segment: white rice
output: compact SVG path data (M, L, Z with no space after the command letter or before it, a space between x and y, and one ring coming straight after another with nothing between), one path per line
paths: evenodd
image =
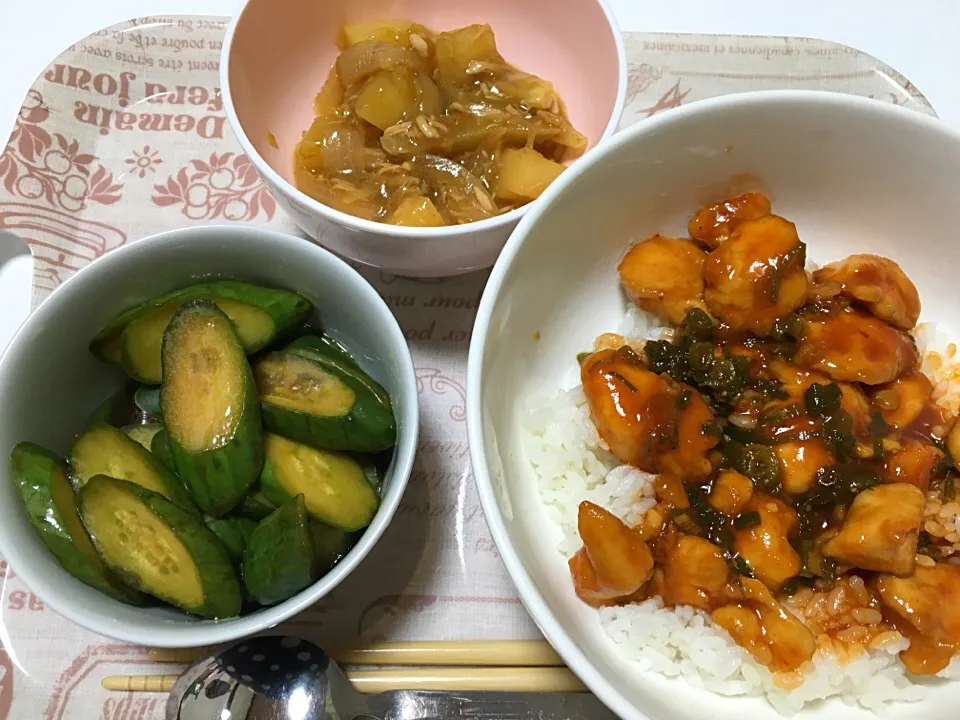
M659 597L639 603L598 609L601 625L625 658L635 661L637 672L654 672L667 676L681 676L692 686L728 696L765 696L778 712L789 717L802 709L806 703L832 697L878 712L890 701L917 701L922 697L923 685L912 682L896 654L910 645L903 637L871 650L851 661L840 662L828 652L817 650L800 686L789 692L776 686L774 676L705 614L689 607L665 608ZM582 546L576 528L577 506L585 499L605 507L629 524L636 524L655 503L651 475L619 462L605 447L589 417L587 402L580 386L533 403L524 423L524 449L538 476L540 495L550 516L563 531L558 551L568 558ZM632 307L618 331L632 346L664 334L664 328L645 313ZM956 658L938 677L960 678L960 662ZM921 328L917 335L922 353L926 346L930 329ZM951 383L950 397L960 403L960 383Z
M921 371L930 379L934 386L933 397L937 404L949 413L955 415L960 413L960 359L957 346L943 329L931 323L920 323L913 332L921 358Z

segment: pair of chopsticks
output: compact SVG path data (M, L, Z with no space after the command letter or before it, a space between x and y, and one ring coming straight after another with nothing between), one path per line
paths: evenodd
M384 643L332 649L329 654L340 666L394 666L389 669L345 669L346 674L359 692L374 693L400 689L414 689L448 691L580 692L586 689L546 641L416 641ZM169 692L178 678L175 674L106 676L101 682L104 689L133 692ZM147 654L150 660L160 663L191 663L212 653L209 647L183 650L153 649Z

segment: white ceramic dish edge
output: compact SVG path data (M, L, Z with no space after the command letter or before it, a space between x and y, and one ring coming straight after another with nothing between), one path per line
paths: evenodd
M391 473L378 513L358 543L338 565L318 581L289 600L244 617L220 621L178 621L182 614L170 612L134 623L124 619L155 611L123 605L68 576L37 540L25 545L16 540L26 532L34 533L27 520L18 495L8 482L2 489L6 507L0 509L0 552L23 582L53 610L82 627L119 640L162 647L186 647L227 642L271 628L311 606L332 591L363 561L391 522L409 479L418 443L419 413L416 375L405 337L390 310L371 285L346 263L328 251L301 239L259 227L210 225L168 231L138 241L104 256L63 283L22 325L0 359L0 384L6 400L10 397L14 359L70 301L75 290L123 266L132 264L163 246L206 244L219 253L242 241L265 252L278 251L291 263L311 257L320 259L328 278L336 277L350 288L355 308L364 307L363 312L384 338L393 356L390 360L403 404L397 418L398 439L391 465ZM108 619L105 613L87 608L89 602L115 607L115 617ZM53 564L60 573L54 581L46 572ZM3 433L16 434L16 427ZM106 316L115 312L106 308Z
M487 459L489 445L491 454L498 454L495 435L490 428L483 429L487 421L482 405L484 389L482 374L485 354L496 330L491 327L492 316L501 287L526 236L553 203L582 175L598 164L612 162L621 147L633 142L640 136L657 131L663 125L719 108L805 99L843 109L848 107L882 119L901 120L953 137L960 146L960 133L944 125L937 119L870 99L819 91L764 91L729 95L701 101L663 113L627 129L588 154L577 165L552 184L521 221L504 248L492 271L479 306L469 353L467 389L467 424L471 460L479 497L492 536L523 603L540 629L569 666L596 695L618 715L628 720L648 720L649 716L631 702L610 680L598 671L551 610L543 594L534 583L509 535L501 502L509 506L509 498L504 496L498 486L502 481L503 467L492 468ZM598 333L612 328L594 328ZM910 705L904 705L902 710L909 712Z

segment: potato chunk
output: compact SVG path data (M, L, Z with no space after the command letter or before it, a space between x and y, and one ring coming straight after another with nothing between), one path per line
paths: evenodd
M441 87L467 82L470 78L468 71L470 64L486 61L500 62L502 59L497 50L494 33L488 24L476 24L452 31L438 33L435 38L435 56L437 74Z
M363 86L356 100L356 114L382 131L411 115L415 107L416 98L412 75L406 70L378 72L370 77Z
M546 158L533 148L505 149L499 160L498 175L494 190L495 198L508 202L519 201L525 202L538 198L550 183L558 177L565 169L562 164Z
M429 198L419 195L412 195L404 198L389 218L388 222L395 225L414 227L428 227L441 226L445 224L443 219Z
M838 533L823 545L823 554L845 564L860 568L904 576L914 571L916 549L925 503L924 493L916 486L905 483L893 483L874 486L859 493L855 498Z

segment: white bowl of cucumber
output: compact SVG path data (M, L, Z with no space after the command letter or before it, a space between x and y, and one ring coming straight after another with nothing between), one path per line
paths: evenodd
M346 263L307 241L258 228L210 226L171 231L117 249L65 282L25 322L0 360L6 422L0 423L0 452L11 459L0 473L0 551L26 585L54 610L83 627L117 639L170 647L207 645L232 640L273 626L323 598L355 568L381 536L397 508L411 470L418 439L418 397L412 359L400 327L376 291Z

